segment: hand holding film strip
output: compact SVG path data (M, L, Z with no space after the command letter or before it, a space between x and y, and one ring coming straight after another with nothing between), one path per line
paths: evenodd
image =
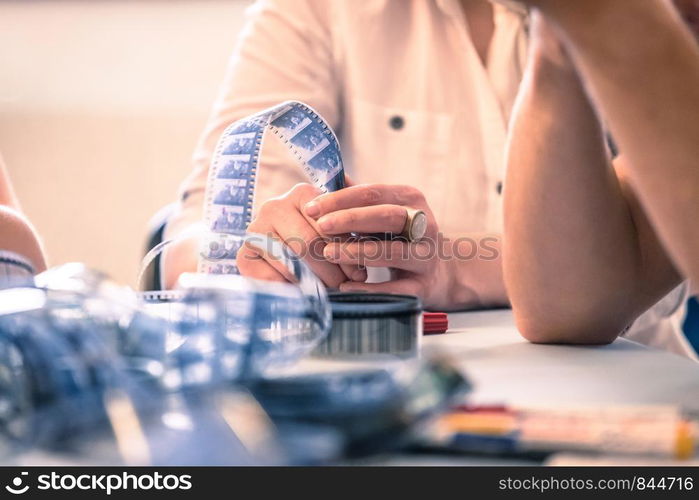
M438 227L435 218L422 193L414 187L399 185L351 185L347 187L339 144L329 125L311 108L299 102L287 102L235 123L223 132L212 162L206 197L206 223L210 233L200 263L200 271L212 273L239 273L254 278L275 281L293 281L284 267L258 247L236 245L229 235L244 230L269 236L282 242L303 259L326 286L333 288L419 295L435 305L441 301L435 296L449 277L448 263L437 258ZM299 184L282 196L263 202L254 221L252 215L255 184L264 132L268 129L284 141L313 184ZM387 283L366 284L366 266L392 268L394 279ZM420 232L414 239L406 229L413 228L415 214L420 220Z

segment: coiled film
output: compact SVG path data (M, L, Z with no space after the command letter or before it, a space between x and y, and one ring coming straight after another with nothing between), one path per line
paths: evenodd
M332 328L328 335L315 349L315 355L325 356L379 354L389 354L401 357L412 357L418 354L422 332L422 313L420 301L417 297L404 295L357 293L340 293L336 292L329 295L332 311Z
M206 344L221 346L219 340L206 343L195 340L190 343L196 348L188 354L185 361L177 364L177 373L197 371L199 366L215 364L227 367L223 379L250 378L261 375L268 367L277 366L296 361L310 352L326 335L330 328L331 314L325 287L302 260L279 241L254 233L231 232L225 235L238 249L245 243L270 255L284 266L293 283L267 282L239 276L223 276L212 273L182 274L178 282L180 290L142 293L140 297L147 309L175 324L182 324L182 313L186 311L187 321L198 326L187 330L200 331L205 336L223 328L219 336L227 347L219 352L197 352L196 346ZM201 308L212 300L215 304L214 319L203 313ZM224 325L214 325L211 320L224 320ZM224 356L227 360L221 361L219 356Z

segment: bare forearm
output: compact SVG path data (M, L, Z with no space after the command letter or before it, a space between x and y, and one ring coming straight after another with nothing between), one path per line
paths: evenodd
M573 53L576 63L622 150L629 160L631 178L641 201L669 252L686 276L699 280L699 233L695 222L699 207L699 146L699 47L666 1L647 0L630 2L618 0L605 1L593 0L589 11L552 5L544 5L545 12L559 27Z
M573 69L555 64L534 49L532 64L527 72L513 121L508 152L508 170L505 194L505 234L504 263L505 279L520 330L528 339L536 341L603 342L612 340L633 318L636 312L630 300L638 267L637 252L632 221L618 182L607 158L601 126Z
M37 232L28 219L20 212L18 200L15 195L7 171L0 155L0 249L12 251L22 255L29 259L37 272L45 271L46 267L46 260L41 241Z

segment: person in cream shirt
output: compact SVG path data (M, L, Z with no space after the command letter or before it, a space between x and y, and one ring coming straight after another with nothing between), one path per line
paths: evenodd
M310 204L318 195L284 146L270 138L264 145L258 177L253 222L249 229L290 241L295 238L309 239L344 232L399 232L411 208L427 214L427 236L438 240L441 252L398 259L394 256L406 250L397 244L356 243L340 261L332 261L330 248L306 260L328 287L419 295L428 309L456 310L509 305L501 270L502 190L508 122L527 59L527 11L481 0L259 0L249 8L247 22L231 58L224 83L194 156L194 169L182 186L180 207L167 226L167 238L175 238L201 221L209 164L219 135L229 123L286 100L299 100L315 108L338 133L347 170L354 186ZM181 272L196 270L196 252L192 240L184 240L169 247L162 262L166 286L172 286ZM238 258L242 274L271 279L282 279L267 261ZM379 276L378 267L392 270ZM370 250L379 258L365 259ZM403 245L426 245L422 241Z

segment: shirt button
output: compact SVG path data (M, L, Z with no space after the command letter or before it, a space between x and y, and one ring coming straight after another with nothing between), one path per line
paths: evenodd
M495 189L497 194L500 195L502 194L503 186L503 185L502 181L500 181L496 183Z
M390 127L395 130L399 130L403 128L405 123L405 121L403 117L397 115L390 118L389 123Z

